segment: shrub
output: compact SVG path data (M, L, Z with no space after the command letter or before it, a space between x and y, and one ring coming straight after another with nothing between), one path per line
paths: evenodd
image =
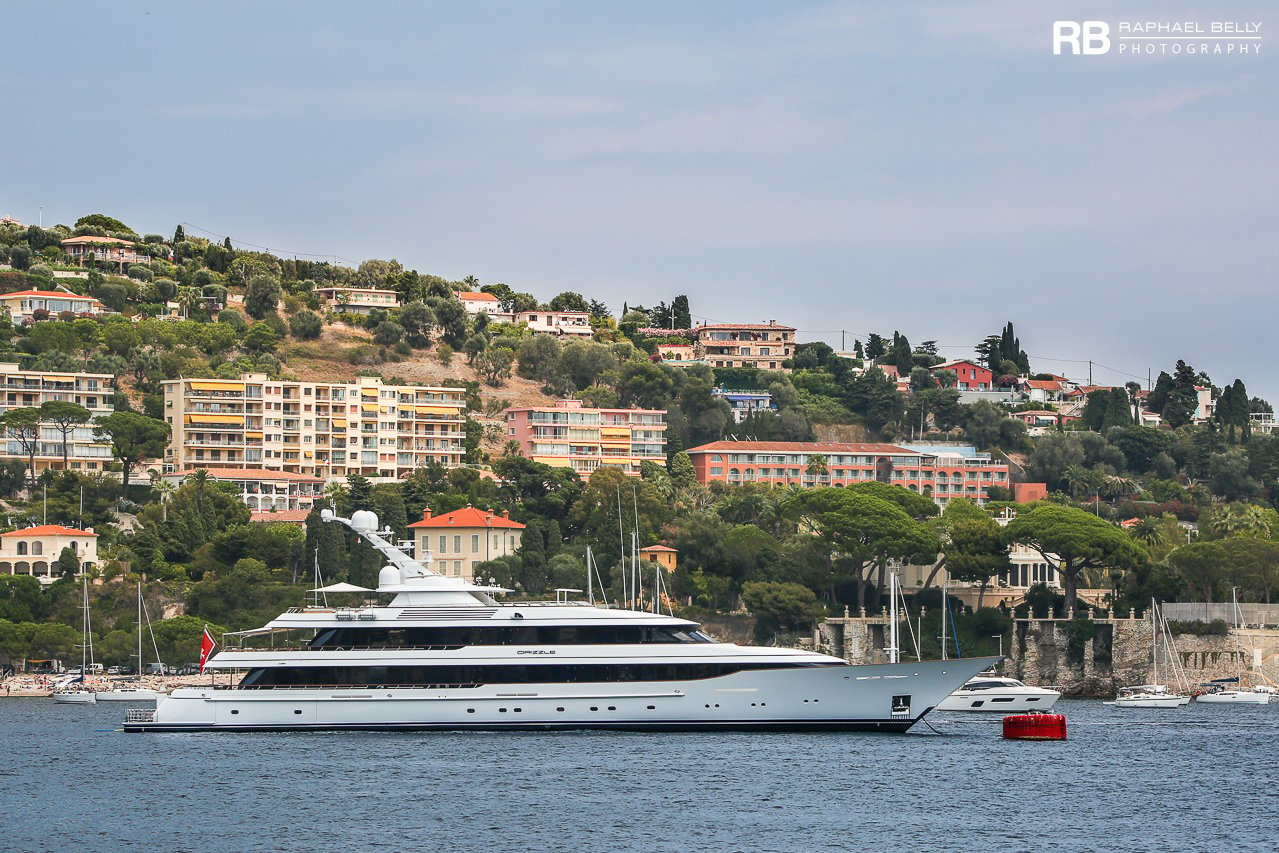
M323 325L321 318L316 314L308 310L300 310L293 314L290 319L289 324L292 335L299 340L312 340L321 336Z

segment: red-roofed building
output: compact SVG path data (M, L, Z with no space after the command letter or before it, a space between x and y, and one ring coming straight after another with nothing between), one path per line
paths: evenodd
M498 297L490 293L484 292L460 292L456 295L469 316L476 316L482 313L487 314L490 319L495 322L510 323L514 321L514 314L502 310Z
M929 368L930 372L936 373L944 370L953 371L956 375L955 389L963 391L987 391L993 389L993 372L989 369L969 360L952 360Z
M695 330L697 338L697 357L706 361L710 366L718 368L733 368L737 367L784 371L783 362L794 356L796 328L771 322L764 324L715 324L698 326Z
M848 486L872 480L899 486L931 497L943 507L954 497L985 503L989 485L1010 486L1008 465L965 447L924 446L919 449L879 443L718 441L687 450L700 482L755 483L782 486Z
M110 237L88 236L79 236L60 241L60 246L81 266L96 263L107 263L116 264L120 272L124 272L128 264L135 263L146 263L151 260L151 256L137 252L135 242Z
M57 562L63 550L69 548L75 553L80 563L80 572L86 571L98 562L97 547L98 536L91 527L83 530L52 524L46 524L0 534L0 574L36 576L43 584L50 584L57 580Z
M98 316L109 313L103 304L93 297L83 296L67 291L23 290L0 295L0 307L7 309L12 320L16 325L35 319L35 311L45 311L55 319L63 312Z
M420 559L429 554L432 558L432 568L444 576L474 579L474 565L500 557L514 554L520 546L525 525L510 520L508 512L496 513L469 507L435 516L429 508L424 510L422 520L409 525L414 539L415 554Z
M1023 385L1032 401L1040 403L1059 402L1063 400L1067 391L1073 387L1072 383L1062 379L1055 378L1050 380L1027 379L1023 381Z
M672 572L676 569L677 557L678 553L677 549L658 544L639 549L642 560L659 564L667 571Z

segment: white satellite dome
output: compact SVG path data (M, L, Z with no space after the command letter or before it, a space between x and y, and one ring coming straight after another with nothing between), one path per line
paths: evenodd
M393 566L387 565L380 570L378 582L379 587L390 586L398 586L402 584L403 580L400 570Z
M356 530L360 532L377 532L379 520L375 512L364 510L359 510L352 514L351 521L351 526Z

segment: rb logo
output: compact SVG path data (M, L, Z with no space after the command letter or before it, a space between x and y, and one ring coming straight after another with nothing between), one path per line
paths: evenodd
M1053 55L1061 55L1063 46L1067 48L1069 53L1075 55L1094 55L1107 53L1110 49L1109 26L1106 22L1098 21L1055 21L1053 25Z

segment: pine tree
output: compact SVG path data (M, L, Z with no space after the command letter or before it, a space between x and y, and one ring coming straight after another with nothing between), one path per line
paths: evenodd
M176 227L172 243L175 247L186 239L183 226L180 224Z
M685 295L677 295L672 302L671 308L673 319L674 327L678 329L688 329L692 327L692 321L688 297Z
M865 348L865 357L871 360L876 360L884 355L886 348L884 339L876 333L869 333Z
M1146 409L1151 412L1161 415L1166 405L1173 386L1172 377L1166 372L1161 371L1157 379L1154 387L1147 396Z
M545 553L548 560L555 557L561 552L563 543L561 530L558 521L552 519L546 524L545 533Z

